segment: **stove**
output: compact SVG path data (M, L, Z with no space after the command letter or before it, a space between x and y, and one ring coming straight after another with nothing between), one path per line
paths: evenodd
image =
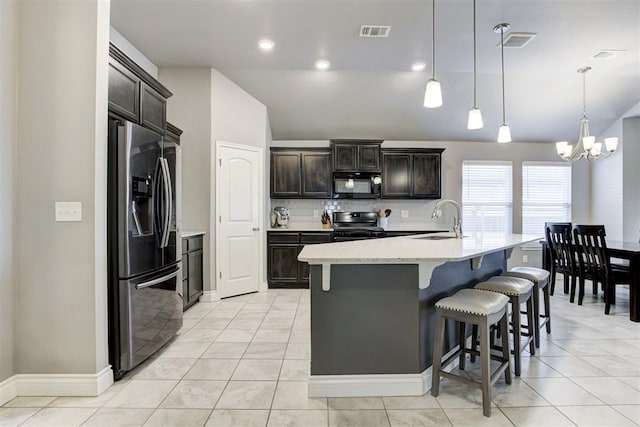
M332 239L334 242L360 240L385 237L384 230L377 226L378 212L333 212L333 226L334 230Z

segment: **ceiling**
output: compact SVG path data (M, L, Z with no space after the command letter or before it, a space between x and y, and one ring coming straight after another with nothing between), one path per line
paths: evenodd
M422 107L425 84L431 75L431 1L423 0L111 0L111 24L159 67L205 66L215 68L267 106L274 139L374 138L390 140L494 141L501 121L500 37L491 30L497 23L510 22L512 32L535 32L539 35L523 48L505 49L506 121L510 125L514 141L541 142L577 139L582 108L582 77L575 71L582 66L594 67L587 75L587 110L592 134L598 135L640 101L640 0L477 0L478 104L483 113L485 128L473 131L466 129L467 112L473 105L472 0L436 0L436 78L441 81L445 105L437 110ZM358 38L361 24L392 25L389 38ZM622 49L628 52L612 60L589 59L599 49ZM277 46L268 54L257 48L257 41L264 37L273 40ZM316 71L313 62L322 57L332 62L329 71ZM416 60L428 64L424 71L414 72L409 69Z

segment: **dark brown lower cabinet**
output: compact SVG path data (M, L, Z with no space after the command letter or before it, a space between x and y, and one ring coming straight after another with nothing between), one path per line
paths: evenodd
M182 239L182 273L183 284L182 288L183 296L183 310L186 310L193 305L198 302L200 297L203 293L203 235L198 235Z
M309 264L297 261L298 255L305 245L331 242L331 232L287 232L274 231L268 233L268 282L270 288L309 288Z

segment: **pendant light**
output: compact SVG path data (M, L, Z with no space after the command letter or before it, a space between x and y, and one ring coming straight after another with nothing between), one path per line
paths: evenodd
M505 113L505 104L504 63L504 32L509 30L510 26L508 23L502 23L497 25L493 29L494 33L500 33L501 37L501 64L502 86L502 124L499 129L497 141L499 143L506 143L511 142L511 134L509 126L506 124Z
M432 0L432 78L427 82L424 100L424 107L431 108L436 108L442 106L443 103L442 98L441 86L439 81L435 79L435 0Z
M476 64L477 60L476 49L476 0L473 0L473 92L473 108L469 111L468 118L468 129L471 130L479 129L483 128L483 121L481 112L477 105L477 68Z

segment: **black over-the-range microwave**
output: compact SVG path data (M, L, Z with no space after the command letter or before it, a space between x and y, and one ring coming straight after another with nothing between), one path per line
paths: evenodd
M358 198L367 199L380 198L381 194L381 184L382 182L380 173L372 172L333 172L333 198Z

